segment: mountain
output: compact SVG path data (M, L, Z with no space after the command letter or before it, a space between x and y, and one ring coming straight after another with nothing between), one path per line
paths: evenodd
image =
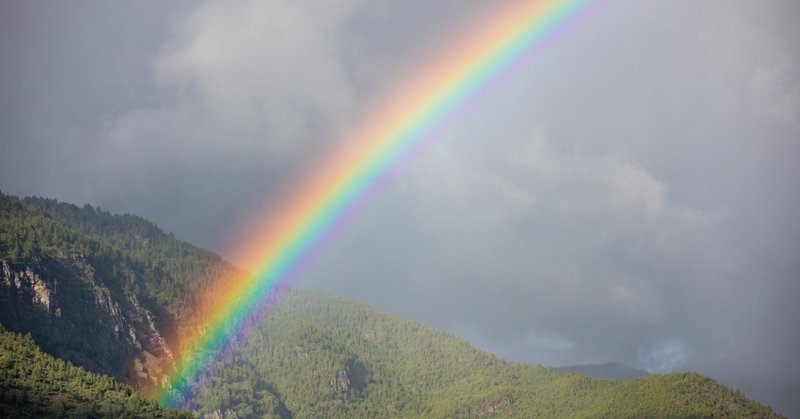
M708 378L692 373L648 376L634 381L614 381L504 361L481 351L450 335L378 311L366 305L341 298L295 289L279 300L265 319L252 327L247 339L232 340L225 357L206 369L183 399L183 408L203 417L523 417L688 417L779 417L769 408ZM214 301L209 292L211 283L242 272L216 255L176 239L148 221L134 215L114 215L90 206L79 207L42 198L20 198L0 193L0 323L14 332L29 333L43 351L94 372L109 375L140 390L171 384L170 377L178 360L180 338L201 329L202 314L194 311L200 301ZM37 359L35 365L48 362Z
M44 351L94 372L109 375L141 391L164 383L177 362L175 351L180 338L200 326L192 308L205 294L203 288L213 280L241 272L216 255L175 239L150 222L133 215L113 215L87 205L81 208L49 199L37 198L20 199L0 193L0 320L9 330L30 333Z
M0 409L0 417L16 418L27 417L140 417L163 418L187 418L192 416L187 413L162 409L154 402L144 399L129 386L121 384L108 377L87 372L82 369L43 353L36 345L30 336L23 336L6 330L0 324Z
M508 362L481 351L448 334L377 311L371 307L342 298L295 290L288 294L234 355L210 369L204 377L206 381L189 404L191 411L204 415L219 408L239 415L268 414L278 417L291 417L275 409L274 400L263 398L256 389L266 390L281 401L287 411L298 417L571 417L778 417L769 408L749 400L740 393L695 373L655 375L632 381L615 381L556 371L545 367Z
M632 380L649 376L649 372L631 367L627 365L618 363L604 363L600 364L594 364L572 365L554 368L559 371L577 373L594 377L616 380Z

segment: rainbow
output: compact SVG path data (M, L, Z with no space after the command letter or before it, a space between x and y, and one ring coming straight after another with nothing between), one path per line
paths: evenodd
M259 225L250 230L250 237L236 253L255 274L218 281L210 292L215 301L197 309L205 318L203 329L181 340L177 368L167 388L154 390L153 396L165 406L177 406L182 396L208 364L218 357L228 341L241 332L248 322L280 288L296 276L311 256L352 215L353 211L395 171L402 160L427 138L432 138L445 122L454 120L491 86L491 81L507 76L523 63L534 47L545 45L553 36L588 10L592 0L541 0L505 2L494 16L490 16L453 46L417 75L400 84L396 94L389 94L385 106L370 114L342 142L343 146L331 154L306 178L302 179L289 197Z

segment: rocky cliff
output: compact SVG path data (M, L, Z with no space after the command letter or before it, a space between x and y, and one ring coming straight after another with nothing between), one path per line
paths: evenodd
M163 379L175 365L172 351L156 325L154 313L142 306L136 294L127 294L111 288L90 264L80 258L44 258L36 267L0 259L0 321L10 330L29 332L45 351L96 372L108 374L141 390L148 388Z
M295 290L283 295L267 317L251 325L249 339L232 339L226 356L208 365L183 397L182 408L209 417L549 417L777 417L773 411L697 373L653 376L631 381L614 381L505 362L451 336L347 300ZM113 215L88 206L80 207L39 198L20 199L0 193L0 322L9 329L30 334L45 351L93 371L109 374L142 390L164 382L176 363L178 341L202 327L202 315L192 310L215 302L214 283L225 283L225 276L245 275L216 255L175 239L147 221L132 215ZM19 381L17 371L8 368L8 357L0 359L0 378ZM52 388L59 385L37 367L36 381ZM0 403L5 393L0 385Z
M194 309L204 301L213 300L213 291L208 286L224 276L242 276L242 272L212 253L178 240L150 222L134 215L114 215L88 205L81 207L42 198L19 198L0 192L0 322L12 331L29 333L46 352L92 371L110 375L142 391L164 386L179 360L178 344L184 336L196 333L202 316Z

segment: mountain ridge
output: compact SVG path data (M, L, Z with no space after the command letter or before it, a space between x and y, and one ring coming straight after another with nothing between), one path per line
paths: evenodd
M260 320L246 339L233 339L226 357L208 367L190 388L182 407L202 417L475 417L479 416L522 417L684 416L779 417L770 409L706 377L692 373L645 377L635 381L617 382L501 360L441 331L378 311L360 302L294 289L279 300L266 318ZM92 371L116 377L142 391L174 384L172 376L182 352L181 338L202 328L203 314L196 311L199 302L213 301L211 283L243 272L218 256L178 240L139 216L112 214L87 205L83 208L43 198L20 198L0 193L0 321L10 330L31 334L45 351Z
M635 368L625 364L610 362L595 364L585 364L569 365L553 368L556 370L564 372L572 372L600 378L604 378L616 380L629 380L641 378L651 375L648 371Z

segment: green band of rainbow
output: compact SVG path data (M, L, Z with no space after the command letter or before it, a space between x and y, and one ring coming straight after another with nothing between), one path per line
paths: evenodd
M435 63L404 83L383 109L367 116L354 135L346 139L344 148L335 153L297 187L292 195L258 227L237 254L250 263L255 276L229 279L214 286L214 304L197 309L206 315L203 330L181 340L178 367L171 379L171 387L156 390L154 397L166 406L176 406L182 394L252 315L292 273L312 249L397 163L446 119L520 58L586 9L593 0L542 0L504 3L497 14L486 20Z

